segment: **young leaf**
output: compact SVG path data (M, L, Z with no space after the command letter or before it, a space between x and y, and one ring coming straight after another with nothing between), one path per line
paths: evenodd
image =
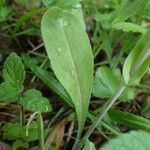
M113 22L121 22L126 20L132 16L136 13L141 10L145 10L143 9L148 5L149 1L150 0L123 0L118 9L116 9L116 10L113 17L114 18Z
M95 145L94 147L94 143L93 143L87 139L85 142L85 146L84 146L83 150L96 150Z
M75 107L77 113L79 125L79 133L83 128L87 113L89 102L93 77L93 58L90 43L87 35L81 23L75 16L68 12L62 10L58 8L52 8L47 11L43 16L41 30L42 28L42 34L46 49L53 69L56 76L60 82L66 90L70 96Z
M149 145L150 139L150 133L149 133L142 131L131 131L131 132L124 134L122 134L115 139L110 140L108 143L109 144L104 145L101 149L102 150L122 150L120 149L125 150L146 150L150 149L150 143Z
M116 109L111 109L109 112L109 116L115 121L122 124L135 129L139 129L144 130L150 132L150 120L144 118L140 116L135 115L127 112L123 112Z
M103 66L105 67L99 67L96 72L94 80L92 93L95 97L104 98L109 98L114 94L121 84L121 80L120 80L115 76L110 68ZM134 91L132 89L128 88L127 88L120 97L120 99L125 100L130 100L134 99Z
M12 150L16 150L20 148L29 149L29 144L28 143L23 141L23 140L18 139L13 143Z
M4 80L7 82L9 82L16 87L21 88L25 78L25 72L24 67L20 58L16 53L11 53L7 58L4 64L3 73Z
M145 33L147 29L136 24L128 22L119 22L121 23L116 23L112 24L112 28L118 30L123 30L125 32L130 32L130 31L134 32Z
M27 142L30 142L38 139L38 137L37 124L35 123L30 124L29 129L29 134L27 137L26 132L26 128L20 125L21 124L6 123L2 128L3 134L3 138L9 140L9 141L14 140L21 139Z
M149 39L150 32L150 28L139 40L134 48L130 53L128 57L126 59L123 68L123 76L126 84L129 84L134 82L139 79L144 75L150 64L150 37Z
M20 99L20 104L25 107L25 108L30 110L34 112L38 111L41 112L50 112L52 109L48 99L42 96L42 93L39 91L34 89L30 89L23 93L23 95Z
M10 83L9 82L5 82L1 84L0 85L0 101L11 102L15 102L17 99L19 95L19 94L22 90L23 89L19 89L15 87Z

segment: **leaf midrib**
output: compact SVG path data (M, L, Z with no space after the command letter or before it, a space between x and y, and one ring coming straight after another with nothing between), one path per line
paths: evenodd
M75 75L77 82L78 87L79 99L80 97L79 102L81 103L82 96L81 92L81 88L79 82L80 84L79 79L77 73L77 69L75 64L74 61L75 63L73 55L71 52L70 47L68 43L67 37L64 29L64 26L62 26L62 30L64 34L65 38L64 38L66 42L68 48L69 54L72 59L70 59L73 65L73 67L75 71ZM82 106L80 105L79 105L80 107ZM60 20L59 19L59 21L60 21ZM80 108L80 110L81 110L81 109Z

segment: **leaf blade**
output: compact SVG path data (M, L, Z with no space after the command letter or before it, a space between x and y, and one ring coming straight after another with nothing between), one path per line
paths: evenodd
M87 112L91 90L92 79L93 69L93 59L90 45L86 34L83 28L81 28L81 22L73 15L68 12L64 12L60 9L56 8L52 8L47 11L43 17L42 22L42 32L43 38L47 51L49 57L51 62L51 65L57 78L64 87L71 97L76 109L79 123L80 133L83 128ZM54 40L57 39L57 41ZM57 34L56 32L57 29Z

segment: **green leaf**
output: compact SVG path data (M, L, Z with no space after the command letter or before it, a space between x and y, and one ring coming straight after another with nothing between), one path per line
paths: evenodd
M31 10L22 15L21 16L17 21L16 25L12 31L12 33L14 36L21 27L22 27L23 23L29 22L27 21L29 20L34 16L39 14L42 13L43 9L33 9L35 10Z
M66 7L71 6L80 2L84 0L58 0L57 5L58 6L62 7Z
M12 9L8 7L2 7L0 10L0 22L6 21L11 14L12 13Z
M70 97L66 91L60 83L54 76L52 73L47 71L36 65L36 64L33 59L28 56L24 54L23 56L22 54L22 58L26 66L31 69L32 72L38 77L51 89L56 93L67 103L71 106L73 107L73 104Z
M15 87L10 83L9 82L5 82L1 84L0 85L0 101L10 102L14 102L18 99L19 95L19 94L22 90L23 89L19 89Z
M128 57L126 59L123 68L123 76L126 84L130 84L135 82L135 81L139 79L144 75L148 68L150 64L150 37L149 39L150 32L150 28L139 40L134 48L130 53Z
M42 0L42 2L43 2L45 6L47 6L53 3L55 1L53 0Z
M39 91L34 89L30 89L23 93L23 95L20 99L20 102L19 103L27 109L28 109L34 112L38 111L43 112L48 112L52 111L52 109L48 99L42 96L42 93Z
M4 64L3 73L3 75L5 82L9 82L16 87L21 88L25 78L25 72L24 67L20 58L16 53L11 53L7 58Z
M84 146L83 150L96 150L95 145L94 147L94 143L93 143L87 139L85 142L85 146Z
M148 5L149 1L150 0L123 0L118 9L116 9L116 10L113 17L114 18L113 22L121 22L126 20L132 16L134 15L141 10L144 10L147 5Z
M131 131L131 132L124 134L123 134L119 136L115 139L110 140L108 143L109 144L104 145L101 149L102 150L138 150L136 149L141 150L146 150L150 149L150 133L149 133L142 131Z
M149 114L150 112L150 96L148 96L146 100L146 101L145 105L143 109L143 114L146 115L144 114Z
M53 69L56 76L60 82L66 90L70 96L75 107L77 113L79 126L79 133L83 129L85 120L86 119L89 102L91 93L91 89L93 77L93 58L90 43L87 35L80 21L73 15L66 11L64 11L58 8L52 8L47 11L44 15L42 21L42 34L45 46Z
M140 116L135 115L127 112L123 112L116 109L111 109L109 112L109 116L115 121L122 124L127 126L131 128L144 130L150 132L150 120L144 118Z
M130 32L130 31L134 32L145 33L147 29L136 24L128 22L119 22L121 23L116 23L112 24L112 28L118 30L123 30L125 32Z
M111 69L107 67L103 66L105 67L99 67L96 72L94 80L92 93L95 97L104 98L110 98L116 91L120 86L122 81L118 79L118 77L114 75ZM125 100L130 100L134 99L134 92L131 88L127 88L120 97L120 99Z
M17 139L19 140L17 140L13 143L12 150L18 150L20 148L29 149L29 144L28 143L23 141L24 140Z
M10 123L6 123L2 128L3 133L3 137L6 141L6 139L10 141L14 140L21 139L27 142L29 142L34 141L38 139L38 135L37 124L35 123L30 124L29 129L29 134L27 137L26 132L26 128L22 126L21 125L16 123L17 124Z

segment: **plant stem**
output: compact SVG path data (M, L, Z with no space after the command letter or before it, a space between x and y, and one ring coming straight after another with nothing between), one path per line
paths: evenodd
M44 128L43 121L41 113L37 113L37 117L36 115L37 121L38 130L39 142L40 146L40 150L45 150L44 141Z
M20 106L20 124L23 125L24 125L24 110L23 106Z
M72 150L79 150L79 141L81 137L81 132L78 128L77 136L74 144Z
M114 103L119 97L126 88L126 86L125 85L121 85L121 86L114 95L106 104L103 109L102 112L100 112L95 120L91 126L86 133L83 138L83 140L87 138L89 138L89 137L97 126L98 126L100 122L106 114L110 108L111 108Z

